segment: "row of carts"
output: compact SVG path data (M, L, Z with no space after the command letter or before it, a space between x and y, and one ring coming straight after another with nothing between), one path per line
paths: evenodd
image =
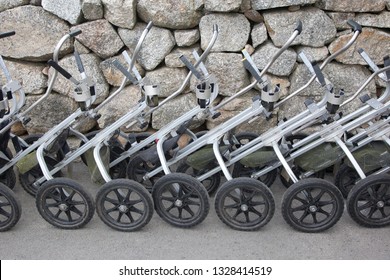
M87 75L79 53L75 49L74 57L79 73L77 79L59 64L59 53L64 43L82 33L75 31L61 38L54 50L53 57L48 63L54 69L45 94L29 107L25 107L25 95L20 83L12 78L0 55L0 65L7 81L1 86L0 103L0 231L6 231L16 225L22 213L20 203L12 190L16 183L16 169L21 187L35 198L38 212L51 225L64 229L76 229L85 226L96 212L102 221L111 228L122 231L136 231L148 224L155 212L166 222L176 227L189 228L200 224L207 216L210 209L210 195L214 195L214 207L218 217L224 224L236 230L251 231L260 229L271 221L275 211L275 201L271 187L278 177L286 187L281 204L283 218L293 229L304 232L321 232L334 226L343 214L345 206L351 218L360 225L367 227L382 227L390 224L390 109L390 58L385 56L382 69L375 64L363 49L358 51L373 73L354 93L337 90L321 71L333 60L352 46L362 31L362 27L350 19L353 35L348 43L319 64L310 62L303 52L299 54L312 76L306 84L286 97L280 98L280 85L274 85L267 79L266 72L302 31L302 23L298 22L289 39L273 56L265 67L260 71L246 50L242 51L244 66L253 77L253 82L238 92L218 103L218 81L203 63L218 37L218 25L213 25L213 35L207 47L201 55L194 51L191 59L181 55L180 59L190 71L179 88L163 100L159 100L159 86L152 84L138 72L135 63L144 40L152 27L149 22L131 55L123 51L127 67L116 60L112 63L124 76L120 87L98 106L93 104L97 97L94 78ZM11 133L11 126L18 122L25 124L30 121L28 115L50 95L58 73L74 84L73 98L78 105L77 110L43 135L16 136ZM152 113L181 94L192 79L196 81L194 98L198 102L195 107L153 133L125 133L120 128L136 126L147 128ZM100 118L99 111L118 95L129 82L138 87L142 97L135 106L113 123L100 130L84 134L77 129L83 121ZM271 119L275 110L308 88L314 81L321 89L324 95L319 102L309 97L305 102L305 110L290 118L279 121L276 126L259 135L252 132L235 133L235 129L242 124ZM220 109L233 100L244 95L256 87L260 93L252 99L247 109L207 131L194 130L199 119L216 119L220 117ZM82 184L64 175L67 167L80 158L88 167L93 182L101 186L94 198ZM386 87L376 97L364 93L367 86L374 80L382 80ZM356 99L362 106L350 113L342 113L345 106ZM69 148L68 137L78 137L80 144L77 148ZM0 39L12 36L14 32L0 33Z

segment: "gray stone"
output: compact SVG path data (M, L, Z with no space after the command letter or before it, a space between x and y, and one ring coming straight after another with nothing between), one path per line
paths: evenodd
M134 107L138 102L141 98L141 94L138 86L131 85L126 87L112 100L103 107L99 112L101 116L98 120L98 124L100 128L104 128L110 125L130 111L130 109ZM134 131L141 131L137 125L134 125L131 130ZM121 129L125 130L126 125Z
M385 9L386 0L371 0L367 1L345 0L341 1L339 0L318 0L317 4L319 8L332 11L349 12L379 12Z
M230 102L218 111L222 114L218 118L214 119L211 118L207 119L206 125L207 129L211 130L216 127L222 125L227 121L231 119L238 114L246 109L250 108L252 101L251 101L254 96L259 95L259 92L252 90L242 96L237 98ZM235 133L242 132L248 132L248 131L260 134L275 126L276 124L277 118L275 117L267 121L263 115L259 115L261 116L251 123L249 123L246 121L238 125L235 129Z
M218 25L219 31L218 37L211 51L217 52L221 52L226 51L231 52L235 52L239 51L244 47L248 40L250 33L250 24L244 15L235 13L230 13L228 14L210 14L203 17L202 18L199 25L200 29L201 39L201 45L202 49L206 49L212 37L213 31L213 25L216 24Z
M108 59L107 59L100 63L100 67L106 80L110 85L118 87L120 86L124 78L124 76L113 64L114 60L118 60L126 69L128 69L128 65L122 54L121 54ZM140 65L137 61L135 65L142 78L145 74L144 70ZM130 84L130 80L126 80L126 84ZM131 58L131 54L128 50L127 52L130 56Z
M334 86L335 92L339 92L339 89L344 89L346 96L348 97L354 94L363 83L367 80L370 75L370 73L365 67L357 65L343 65L338 63L332 62L325 67L323 71L324 74ZM308 82L311 76L310 73L304 65L300 64L293 73L290 78L291 85L290 90L290 94L294 92ZM325 92L315 81L306 89L298 95L305 96L317 97L317 100L321 98ZM303 101L294 96L288 103L287 109L282 108L281 113L284 116L289 117L295 112L296 113L300 111L294 109L295 107L302 108L303 106L295 101L299 99L301 103ZM362 105L358 99L347 106L347 108L342 111L348 113ZM372 81L366 89L368 91L373 94L376 92L375 81ZM289 110L290 113L283 114L285 110Z
M79 53L80 54L84 54L91 53L91 50L86 47L80 42L76 40L74 42L74 49L76 49Z
M102 19L77 25L72 27L71 31L79 29L83 32L76 37L83 45L90 49L101 58L107 58L116 54L124 45L120 38L110 23L106 20Z
M355 18L355 21L363 26L373 27L382 28L390 28L390 12L386 11L384 11L378 14L373 14L367 13L357 14Z
M292 49L287 49L287 50L280 55L280 56L273 64L267 72L278 76L288 76L292 72L296 62L297 56L296 52ZM259 47L252 56L252 58L259 69L263 69L269 62L272 56L280 49L276 47L269 41Z
M242 3L242 0L204 0L204 6L207 11L220 12L226 12L239 11L240 8Z
M328 55L329 52L327 47L313 48L312 47L298 46L296 49L297 53L303 52L310 61L311 62L317 61L321 61L325 59ZM302 60L298 54L298 62L302 62Z
M42 0L42 7L49 12L50 12L67 21L71 24L77 24L81 21L82 17L81 7L82 1L80 0Z
M240 11L244 13L249 10L251 10L251 0L242 0L242 5L241 3Z
M263 10L281 7L284 7L298 5L306 5L313 4L318 0L287 0L289 1L283 0L251 0L252 6L253 9L258 10Z
M185 0L181 1L171 0L139 0L137 6L138 16L145 22L152 21L154 25L167 28L176 29L182 29L193 28L197 26L202 15L203 0Z
M176 48L169 54L165 57L165 65L168 67L174 67L172 68L179 67L186 67L180 59L180 56L183 55L193 64L195 64L195 59L193 56L193 50L197 51L200 56L201 54L199 45L195 45L191 47L181 48Z
M102 72L99 67L101 61L99 57L94 54L81 54L80 56L83 63L85 69L85 73L95 82L95 90L97 98L94 104L98 104L102 102L108 95L109 87L103 76ZM59 75L54 85L53 90L61 94L66 95L73 97L74 89L75 85L61 75ZM63 58L58 63L71 74L75 79L80 80L81 78L75 60L73 56L70 55ZM49 73L49 78L50 78L54 70L50 68Z
M263 23L259 23L254 26L251 33L252 43L255 48L265 42L268 38L267 30L265 25Z
M154 69L164 60L165 56L169 54L175 45L175 40L172 34L169 30L162 28L157 27L153 27L149 32L146 37L143 43L138 57L138 61L144 69L149 71ZM137 43L146 25L142 23L137 23L134 29L131 30L119 28L118 32L123 41L130 50L134 50Z
M390 34L386 32L371 28L363 28L362 32L355 43L358 48L349 48L346 52L336 57L336 60L342 63L347 64L357 64L366 65L365 61L361 57L358 52L359 48L363 48L368 54L371 58L376 64L383 64L383 57L390 53ZM329 47L330 53L334 53L343 46L351 39L352 33L342 36L336 39Z
M177 97L173 100L167 103L163 106L158 109L153 113L152 120L152 129L159 129L178 118L197 106L198 106L194 93L185 93L187 94L182 94ZM196 124L197 126L201 125L202 121Z
M54 48L60 39L69 32L69 27L64 21L46 11L41 7L27 5L4 11L0 14L1 30L12 30L16 32L16 35L2 40L0 47L0 52L3 56L32 61L46 61L52 57ZM72 51L72 47L68 39L61 49L61 56Z
M249 84L249 80L247 72L244 67L242 61L242 57L240 54L232 53L211 53L207 58L205 64L208 71L215 76L219 86L219 94L223 96L230 96L234 94ZM191 81L191 87L194 91L197 82L194 77Z
M20 6L29 4L29 0L0 0L0 12Z
M29 134L41 133L45 133L53 127L58 124L65 119L70 115L77 109L77 105L71 97L65 96L52 92L47 98L47 99L32 110L29 114L31 121L25 126ZM42 96L37 96L28 96L26 99L26 107L30 106Z
M262 23L264 22L264 18L263 17L258 11L254 10L246 10L244 14L248 19L256 23Z
M190 46L191 46L198 42L200 38L200 34L199 29L194 29L190 30L175 30L174 32L174 36L177 46L181 47Z
M42 94L47 86L47 78L42 72L46 65L41 64L29 63L5 60L5 63L10 73L13 80L18 81L22 85L23 91L27 94ZM0 84L5 85L6 81L3 71L0 71Z
M85 19L88 20L92 21L93 20L102 19L104 14L103 7L101 0L84 0L82 4L82 11Z
M188 70L183 68L178 68L160 67L160 68L150 71L146 73L145 78L148 82L154 85L160 85L160 97L167 97L178 90L184 81L188 73Z
M387 10L390 10L390 0L386 0L386 6Z
M136 22L136 8L137 0L101 0L104 7L104 17L110 22L114 25L119 27L132 29Z
M337 29L337 30L341 30L350 29L352 28L347 24L347 22L349 19L354 19L355 17L355 13L351 13L335 12L329 12L328 15L333 21L334 22Z
M315 47L321 47L332 41L336 35L336 28L332 20L320 9L312 7L303 8L295 12L290 12L286 10L282 10L268 11L263 13L268 32L275 46L281 47L289 38L296 27L298 20L301 20L303 25L302 33L295 39L292 45L305 45Z

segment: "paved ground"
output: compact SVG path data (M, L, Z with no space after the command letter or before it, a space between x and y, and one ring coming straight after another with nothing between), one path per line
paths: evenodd
M23 209L22 217L17 225L10 231L1 233L0 252L0 259L163 259L295 259L299 260L312 259L390 259L390 228L374 229L369 229L361 227L354 223L346 212L335 227L326 232L317 234L306 234L295 231L286 224L280 213L280 201L284 189L278 181L272 188L277 204L275 216L267 226L257 232L241 232L232 230L224 225L217 217L213 208L204 222L194 228L185 230L173 227L163 222L156 213L149 224L141 231L133 233L123 233L111 229L101 222L96 214L90 223L82 229L71 231L57 229L44 221L39 215L35 207L35 201L18 184L15 188L15 192L21 201ZM84 183L93 193L99 188L90 184L86 168L80 164L76 165L74 178L78 178L79 182ZM213 196L209 202L213 203Z

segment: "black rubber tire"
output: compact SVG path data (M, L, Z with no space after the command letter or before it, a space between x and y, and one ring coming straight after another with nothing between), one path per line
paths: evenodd
M252 231L257 230L265 226L273 217L275 210L275 202L273 194L266 185L259 181L251 178L235 178L223 184L218 190L215 196L215 200L214 204L217 215L222 222L233 229L243 231Z
M14 171L13 168L10 168L4 172L0 175L0 183L4 184L5 185L10 189L14 189L14 188L16 184L16 176Z
M13 168L9 168L2 174L0 174L0 183L4 184L5 185L10 189L14 189L14 188L16 184L16 176L14 171ZM12 159L13 156L11 151L8 147L4 152L8 159Z
M306 178L292 185L287 189L282 198L282 213L285 220L291 227L299 231L313 233L322 232L334 226L342 216L344 208L344 200L342 195L338 188L326 180L314 178Z
M374 228L382 227L390 225L390 175L384 174L380 174L378 175L372 175L360 181L353 187L348 196L347 201L347 209L350 216L356 223L365 227Z
M148 179L149 180L144 180L143 177L145 174L155 169L160 166L160 162L157 163L159 164L153 164L145 162L139 155L132 157L132 159L128 162L127 167L126 173L128 178L142 184L143 186L151 192L152 188L156 181L162 177L164 175L163 172L159 173L153 177Z
M193 177L198 177L212 169L214 167L212 163L210 167L207 167L201 170L198 170L191 167L184 161L182 161L179 165L176 170L176 172L181 173L189 174ZM218 172L209 177L201 182L202 184L205 188L209 195L212 195L218 188L220 184L221 180L221 174Z
M30 170L23 174L19 174L19 180L22 187L26 192L35 197L37 192L40 187L41 186L34 186L34 184L39 178L43 177L43 173L39 165L40 164L37 164ZM50 157L44 157L46 163L50 171L51 170L55 167L54 166L58 163L58 161ZM63 175L61 171L59 171L52 176L54 177L62 177Z
M187 228L193 227L199 224L207 217L210 207L208 193L200 182L189 175L180 173L172 173L166 175L158 180L153 187L152 194L155 209L158 215L166 222L176 227Z
M338 170L335 176L334 180L334 184L338 187L342 194L345 199L347 198L349 193L356 183L360 178L358 174L355 169L345 164L342 164Z
M241 145L244 145L252 140L256 139L259 135L255 133L251 132L241 132L236 135L235 134L236 139L240 142Z
M99 190L96 199L96 206L97 214L104 223L110 227L116 230L130 232L139 230L143 227L148 224L152 217L154 212L152 198L142 185L134 181L126 179L118 179L105 183Z
M22 210L21 205L19 201L12 190L7 186L1 183L0 184L0 232L8 231L9 230L16 225L19 220L21 216Z
M77 229L86 225L93 217L95 209L94 201L92 197L83 187L73 180L66 178L55 178L44 183L38 190L36 197L36 206L40 215L49 223L52 225L62 229Z

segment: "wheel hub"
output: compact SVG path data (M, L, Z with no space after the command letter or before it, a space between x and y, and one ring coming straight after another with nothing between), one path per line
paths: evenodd
M312 204L309 208L309 211L313 213L317 211L318 210L317 206L313 205Z
M120 205L119 208L118 208L121 213L124 213L128 211L128 207L125 205Z
M67 211L68 209L68 205L63 203L59 205L59 209L62 211Z
M178 207L182 207L183 205L183 201L178 199L178 200L175 201L175 206Z
M378 208L383 208L385 204L384 201L378 201L376 204Z
M244 204L241 205L241 210L244 211L248 211L248 205Z

